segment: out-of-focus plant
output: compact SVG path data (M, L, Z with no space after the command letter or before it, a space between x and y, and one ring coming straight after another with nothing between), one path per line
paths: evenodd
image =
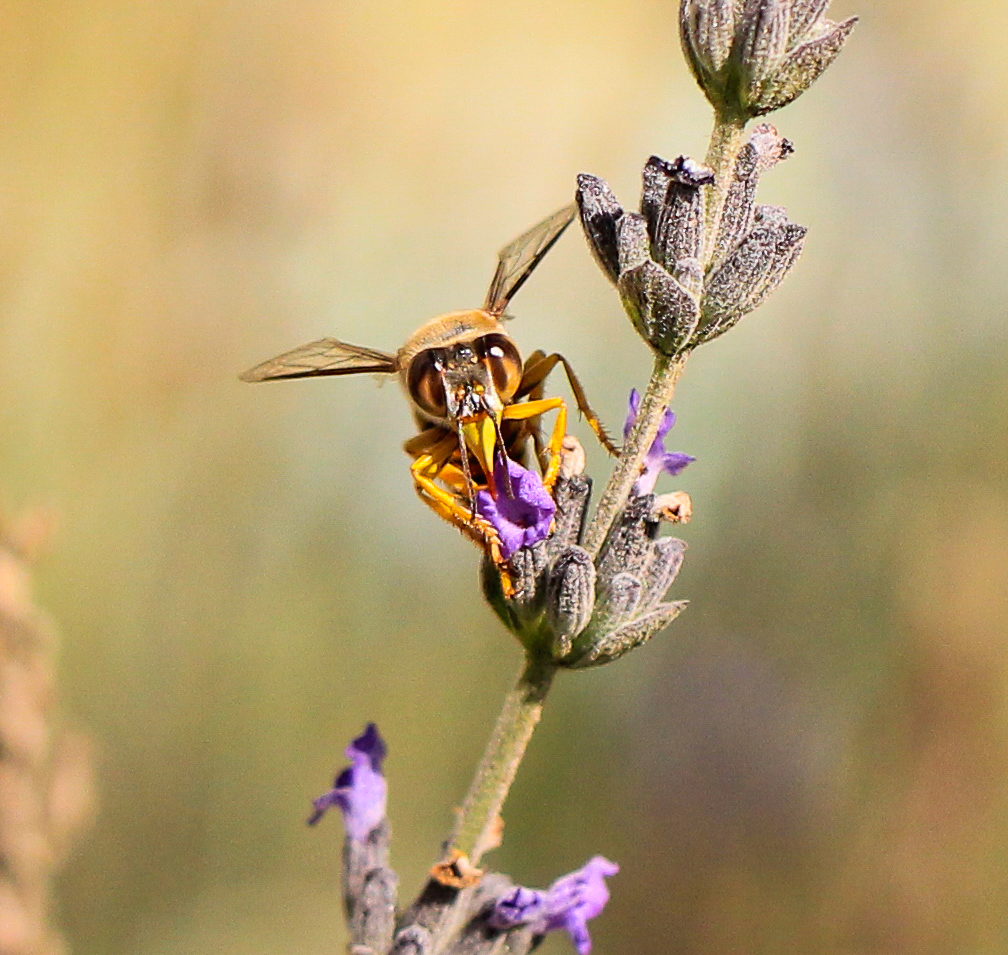
M794 265L802 250L807 229L790 221L784 209L755 202L760 176L794 150L769 122L748 129L749 121L791 103L831 65L857 20L834 23L824 17L829 0L683 0L680 9L681 40L694 75L715 111L714 126L704 163L682 156L672 162L654 156L645 164L639 211L626 211L602 178L586 174L578 176L576 198L585 235L601 269L615 286L631 322L655 355L652 376L643 394L632 392L622 451L590 521L587 516L592 481L584 474L584 452L574 437L566 438L559 478L549 495L538 476L515 461L498 461L497 483L508 492L478 502L481 516L492 524L510 566L512 587L503 587L496 564L483 560L483 587L490 605L523 646L525 661L516 686L509 694L440 860L418 900L402 913L397 912L397 878L389 864L383 741L373 725L346 751L353 764L338 777L332 791L316 801L313 823L332 805L342 809L346 826L345 895L352 953L528 952L550 929L565 928L582 955L591 950L587 922L600 913L609 896L605 882L619 867L600 856L543 891L516 886L503 875L482 873L477 864L500 841L500 813L556 672L608 664L647 641L680 614L686 602L663 599L683 561L685 543L659 534L662 522L687 522L693 509L686 493L654 494L660 473L678 474L694 459L664 447L675 418L668 407L691 351L723 334L765 301Z
M7 955L56 955L64 951L64 943L52 923L52 883L76 833L91 813L92 797L89 747L83 736L67 730L59 723L55 685L56 632L32 599L29 559L47 533L45 517L36 513L8 525L0 524L0 951Z

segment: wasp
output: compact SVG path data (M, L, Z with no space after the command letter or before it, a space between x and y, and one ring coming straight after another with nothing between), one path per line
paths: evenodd
M411 406L419 433L404 443L418 495L427 505L484 548L500 571L505 592L513 592L495 527L477 513L476 491L486 489L495 497L511 489L498 487L494 467L502 454L523 465L526 461L529 441L533 443L545 487L551 491L559 473L562 443L567 433L568 404L560 397L543 397L546 378L558 365L563 368L580 411L610 454L619 454L587 399L571 364L560 354L537 350L524 360L504 324L509 302L573 220L577 208L572 204L551 215L502 249L482 308L448 313L424 323L395 354L326 337L294 349L246 371L240 378L248 382L357 374L397 375ZM540 426L542 415L557 412L551 438L544 447Z

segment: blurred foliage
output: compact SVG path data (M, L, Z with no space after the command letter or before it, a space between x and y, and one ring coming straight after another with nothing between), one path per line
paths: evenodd
M4 0L0 41L0 216L0 489L9 506L47 502L62 515L56 546L40 568L41 599L61 624L63 698L97 741L101 815L64 879L62 923L75 951L89 955L332 951L339 945L338 826L303 827L310 798L325 789L349 739L373 718L390 741L391 815L404 892L414 892L444 837L519 656L478 597L475 550L416 503L400 445L411 425L398 389L364 380L242 386L237 373L273 353L325 334L391 349L428 316L481 302L497 248L571 196L577 171L594 171L631 196L647 155L704 152L708 109L685 69L669 0L506 5L318 2ZM695 498L689 557L673 594L693 603L666 636L616 668L560 680L508 806L507 839L493 863L539 886L598 852L622 863L609 910L593 927L600 953L989 953L1006 950L1008 486L1005 179L1008 12L1000 0L835 0L833 14L863 16L844 56L810 95L774 118L799 152L767 177L762 195L811 227L804 259L772 302L691 361L677 401L676 447L700 458L679 481ZM651 363L578 235L570 234L514 302L518 344L565 351L608 422L620 424L630 386L644 382Z

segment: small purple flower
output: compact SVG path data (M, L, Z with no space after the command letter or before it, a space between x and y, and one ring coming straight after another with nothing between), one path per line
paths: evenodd
M601 856L596 856L581 868L556 880L550 888L544 891L519 887L507 896L498 901L490 917L491 926L502 931L529 924L536 935L563 928L568 932L580 955L589 955L592 944L587 922L601 913L610 897L605 878L615 875L619 870L619 866Z
M355 739L346 750L346 756L352 761L352 765L343 770L335 779L334 788L314 801L314 810L307 823L314 826L331 807L337 806L342 810L347 834L352 840L365 841L371 832L383 822L386 816L387 794L387 783L382 772L382 765L386 755L386 746L374 723L370 723L362 735Z
M477 493L477 512L494 526L500 538L502 556L507 559L520 549L544 540L549 536L556 506L540 477L509 458L500 454L495 465L494 476L497 493L495 498L488 490Z
M696 459L689 455L677 452L666 452L665 447L665 439L676 422L676 415L669 409L665 413L664 418L646 459L644 469L634 485L634 493L639 496L653 493L659 476L663 471L674 477ZM641 401L641 397L636 388L631 390L629 402L629 413L624 426L624 439L628 438L635 425Z

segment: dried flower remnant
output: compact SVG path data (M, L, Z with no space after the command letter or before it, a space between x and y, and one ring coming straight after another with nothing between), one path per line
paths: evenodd
M852 17L838 23L824 17L830 0L683 0L680 7L680 33L684 52L696 80L719 115L743 121L786 106L809 88L840 53L858 18Z
M502 557L509 559L520 549L532 546L548 537L552 526L556 505L539 476L499 453L495 466L495 483L499 493L494 497L488 490L477 493L477 512L493 525L499 537Z
M589 955L593 944L586 924L602 912L610 897L605 879L619 873L619 866L601 856L595 856L580 869L558 879L549 889L542 891L519 887L496 903L489 920L491 926L503 930L529 925L534 936L541 936L550 931L562 929L567 931L580 955Z
M666 452L664 442L676 421L676 415L669 409L666 413L656 439L652 445L645 463L645 467L635 484L633 493L640 496L653 493L659 476L662 472L674 477L682 472L695 458L682 452ZM629 402L629 412L624 427L624 435L628 438L633 429L640 406L640 394L635 387L631 392Z
M386 753L386 746L374 723L370 723L362 735L356 738L346 750L346 755L353 763L337 776L332 789L314 801L314 810L308 821L309 825L316 825L330 808L337 806L342 810L348 837L362 842L385 820L387 800L387 784L382 769Z
M597 261L619 291L626 311L638 331L658 353L675 358L722 334L764 301L793 267L803 248L807 228L789 221L783 208L755 204L756 189L763 172L791 154L794 146L768 123L756 127L738 153L728 175L723 208L709 237L704 192L713 184L712 170L683 156L671 163L653 156L644 167L640 214L625 211L604 181L586 173L578 177L577 198L584 230Z

